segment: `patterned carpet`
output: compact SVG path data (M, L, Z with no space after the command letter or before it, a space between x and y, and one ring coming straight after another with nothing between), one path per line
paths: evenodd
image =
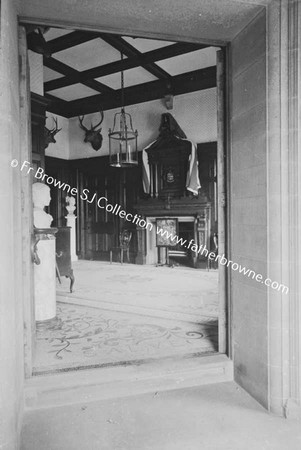
M156 317L175 318L200 322L205 318L218 318L218 274L216 270L207 271L181 267L170 268L116 263L111 265L105 262L97 261L78 261L73 264L75 279L74 292L69 294L69 281L63 278L63 284L57 286L58 300L91 306L96 304L104 309L152 315Z
M129 364L134 361L143 361L152 359L210 352L217 351L218 323L218 272L213 270L209 272L182 267L171 268L167 267L141 266L130 264L109 263L97 261L78 261L72 264L75 276L74 293L69 293L69 280L63 277L62 284L57 284L57 322L48 327L44 326L37 329L37 335L34 368L35 373L46 373L50 371L59 371L116 364Z
M193 353L213 352L217 350L217 323L213 318L201 324L155 318L119 312L106 311L99 308L91 308L57 302L58 322L48 329L44 327L37 330L36 350L34 367L36 374L71 369L102 366L117 363L128 363L134 361Z

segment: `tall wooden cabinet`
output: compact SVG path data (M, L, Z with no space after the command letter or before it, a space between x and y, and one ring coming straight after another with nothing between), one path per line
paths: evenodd
M191 151L191 144L187 141L181 140L169 135L166 139L160 141L160 145L156 146L155 145L146 151L148 155L148 161L150 169L150 195L154 198L169 198L182 197L185 192L186 186L186 180L189 156Z

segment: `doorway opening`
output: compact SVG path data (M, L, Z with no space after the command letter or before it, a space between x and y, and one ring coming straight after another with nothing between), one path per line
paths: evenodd
M44 58L42 94L33 94L33 102L45 98L46 127L54 118L63 129L45 151L37 139L32 161L54 180L76 188L75 258L70 258L75 277L74 292L69 292L69 280L61 276L61 285L57 279L57 318L51 323L38 323L36 329L36 348L33 360L33 374L40 374L111 365L139 364L148 360L175 357L196 357L225 351L226 295L224 269L208 263L208 252L223 250L224 241L217 248L218 236L225 234L225 211L218 205L219 192L225 184L225 169L222 163L224 151L217 125L217 96L223 97L216 75L216 48L202 45L181 43L93 33L80 32L79 42L70 45L70 34L78 32L53 28L44 33L45 42L54 52L50 58ZM118 90L114 78L120 72L118 51L127 52L128 75L132 69L127 108L130 112L142 138L139 150L139 166L135 169L110 168L107 143L107 136L113 114L118 108ZM181 144L178 148L164 145L153 159L148 159L150 190L145 192L143 174L145 167L143 151L161 136L160 122L168 113L185 132L185 137L172 135ZM77 116L84 115L87 123L95 124L97 120L96 106L105 113L102 125L103 149L98 155L84 140ZM52 226L66 229L66 196L70 193L51 184L51 201L48 211L54 219ZM158 221L175 221L177 241L162 246L158 241ZM110 49L96 79L87 47L97 55L99 45ZM119 205L128 214L135 215L150 224L149 228L112 214L109 205ZM191 161L194 148L190 142L195 142L196 173L201 186L189 191L188 175L193 169ZM121 233L128 231L132 237L126 251L121 252ZM34 50L30 57L30 71L39 70ZM150 80L141 69L156 78ZM173 109L169 110L171 97L174 103ZM141 94L141 84L147 94ZM99 92L93 96L89 90Z

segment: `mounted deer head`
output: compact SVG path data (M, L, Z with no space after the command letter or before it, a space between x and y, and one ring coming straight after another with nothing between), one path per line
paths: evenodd
M54 128L52 129L48 129L45 125L44 130L44 140L45 144L44 148L47 148L50 143L56 143L56 141L54 137L62 128L58 129L58 119L53 117L52 118L54 122Z
M79 118L80 127L85 131L85 135L84 142L87 143L87 142L91 144L92 148L96 151L100 149L102 145L103 137L101 134L101 126L97 131L97 127L99 127L102 123L104 116L104 114L102 110L100 113L101 117L100 121L94 127L91 122L91 127L90 129L86 128L83 124L84 116L77 117Z

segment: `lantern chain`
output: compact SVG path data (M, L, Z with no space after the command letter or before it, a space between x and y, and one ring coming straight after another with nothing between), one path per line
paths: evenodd
M124 72L122 68L121 73L121 102L122 110L124 110ZM123 63L123 54L121 51L121 60Z

